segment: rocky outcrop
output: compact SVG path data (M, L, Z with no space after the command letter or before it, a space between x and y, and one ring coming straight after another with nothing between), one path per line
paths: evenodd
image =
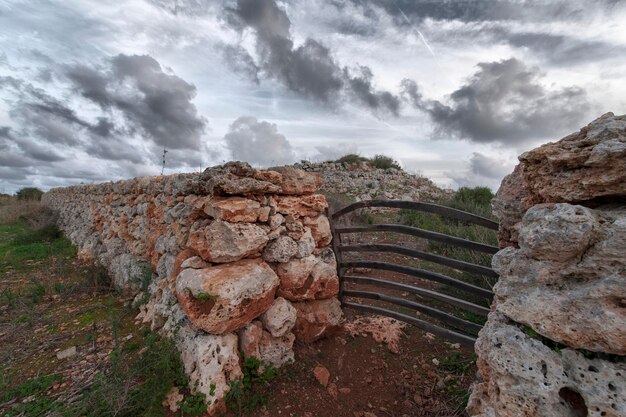
M356 201L375 199L394 199L418 201L435 201L447 196L452 191L439 188L429 179L394 168L384 169L377 169L367 162L346 163L334 162L313 162L303 161L293 166L305 171L320 174L323 180L321 187L321 191L327 194L339 194L353 197Z
M59 225L78 248L81 259L99 262L107 268L117 287L135 295L136 304L141 305L138 320L175 340L190 380L190 389L205 394L213 414L220 410L231 381L241 377L241 357L252 356L276 367L294 361L293 348L297 333L298 310L319 310L319 302L335 302L332 314L314 314L315 338L303 331L298 339L307 342L323 336L336 327L342 318L337 299L338 285L334 257L328 247L331 237L325 211L327 204L324 195L315 194L321 183L320 176L289 167L268 171L257 170L242 162L207 169L203 174L184 174L54 189L44 195L43 203L59 213ZM283 280L282 267L304 259L313 259L312 267L303 280ZM288 294L299 305L293 307L288 297L275 297Z
M523 154L513 173L505 178L494 202L494 210L501 220L500 243L503 248L493 257L493 267L501 278L494 287L495 299L487 324L481 331L476 346L481 382L474 385L468 408L469 415L486 417L585 416L626 416L626 241L626 117L606 114L577 133Z

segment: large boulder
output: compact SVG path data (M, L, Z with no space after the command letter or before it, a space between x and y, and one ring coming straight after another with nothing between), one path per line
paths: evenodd
M276 271L280 279L279 295L291 301L299 301L330 298L336 296L339 291L339 285L336 261L333 253L329 248L323 251L318 255L311 255L300 259L296 258L276 266Z
M279 279L272 269L264 262L259 259L249 259L228 264L218 265L203 269L185 269L178 276L176 280L176 292L180 305L194 325L207 332L219 334L237 330L263 313L272 305Z
M263 324L273 337L281 337L292 330L295 324L297 315L296 310L291 303L282 297L277 297L271 307L260 317Z
M531 338L500 313L492 313L486 327L482 329L475 348L479 357L478 365L483 381L474 386L467 410L470 415L484 417L576 417L580 416L601 417L616 417L626 415L626 364L587 358L582 354L572 349L552 350L539 340Z
M259 256L269 239L267 235L267 226L263 227L252 223L232 223L220 220L215 220L205 227L198 228L191 233L186 246L194 250L205 260L209 262L222 263L236 261L248 257Z

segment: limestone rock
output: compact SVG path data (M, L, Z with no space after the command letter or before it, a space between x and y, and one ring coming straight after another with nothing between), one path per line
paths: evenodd
M591 210L584 207L562 203L560 204L547 204L537 205L528 210L524 216L519 232L519 244L531 258L543 260L565 261L583 253L592 242L593 229L596 222Z
M208 215L216 219L227 221L232 223L243 222L247 222L252 223L258 220L261 210L261 206L259 202L245 198L239 197L228 197L230 198L214 199L207 203L204 208L204 212Z
M194 250L206 261L218 263L231 262L260 254L269 239L264 228L255 224L245 223L231 223L220 220L216 220L203 229L199 229L191 234L187 243L188 247Z
M291 238L287 236L280 236L269 243L263 252L263 259L268 262L286 262L298 253L298 244Z
M276 271L280 279L279 295L291 301L297 301L329 298L337 295L339 290L339 284L336 266L336 261L333 252L328 249L323 251L318 255L311 255L307 257L299 259L293 259L288 262L280 264L276 267Z
M198 256L193 256L191 257L186 259L180 264L181 269L185 269L189 268L196 269L201 269L206 268L210 266L211 265Z
M294 330L297 339L307 343L312 342L326 336L339 329L341 325L343 317L340 302L335 298L330 299L300 302L293 304L297 311L297 318Z
M280 337L273 337L268 331L263 331L262 337L259 346L260 360L264 363L272 365L274 367L278 368L286 364L293 363L294 359L293 345L295 340L295 335L292 333L287 333Z
M277 297L272 305L260 318L265 328L270 332L273 337L281 337L292 330L295 324L296 318L296 310L289 301L281 297Z
M304 225L309 227L311 231L313 237L316 243L317 247L322 247L326 246L331 243L332 238L329 221L327 217L322 215L315 217L305 217L303 220Z
M283 365L294 361L293 345L295 338L293 333L287 332L277 337L272 336L269 332L263 330L260 322L256 320L247 325L239 332L240 342L240 348L243 355L246 358L252 357L258 359L265 364L269 364L277 368Z
M626 365L598 359L589 359L574 350L553 351L538 340L531 338L509 322L501 313L491 313L486 328L482 329L475 348L479 357L478 366L484 381L474 386L468 406L468 413L473 416L524 417L600 416L615 417L626 415Z
M328 385L330 377L330 373L327 368L326 368L322 366L316 366L314 369L313 373L316 379L321 385L325 387Z
M191 326L187 325L182 327L176 334L176 344L181 353L181 357L185 371L189 378L189 387L192 392L198 392L204 394L208 405L208 411L210 415L222 410L224 406L223 399L230 390L229 383L243 377L240 365L240 360L237 348L237 336L233 334L213 335L195 331Z
M309 256L314 252L315 246L315 241L309 228L306 228L304 232L301 236L297 243L297 253L294 255L298 258L303 258Z
M511 247L497 253L493 259L493 267L501 277L495 288L497 309L518 322L526 324L543 336L575 348L622 355L626 354L626 312L623 307L626 294L626 210L613 208L591 210L583 207L564 204L539 205L528 210L520 227L519 250Z
M281 174L280 182L281 194L297 195L312 194L320 188L322 181L320 174L316 173L308 173L302 170L287 166L276 168L276 171Z
M264 262L258 259L251 259L223 265L218 265L204 269L185 269L178 276L176 280L176 292L180 305L194 325L207 332L220 334L233 331L242 327L264 312L272 305L275 292L279 282L278 278L272 269Z
M260 350L259 348L263 334L263 330L261 322L256 320L248 324L239 331L239 344L240 350L244 358L249 358L251 357L260 359Z
M306 196L298 197L287 196L281 197L283 196L276 197L277 208L276 208L279 213L285 215L290 215L296 217L304 217L302 216L314 217L324 212L327 207L327 203L325 197L319 193Z

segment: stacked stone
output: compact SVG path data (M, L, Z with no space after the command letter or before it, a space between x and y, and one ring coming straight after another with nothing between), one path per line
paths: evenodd
M483 382L474 385L468 408L469 415L487 417L550 416L626 416L626 117L608 113L574 134L521 155L519 164L511 175L505 178L494 202L494 211L501 221L500 242L503 249L494 256L493 266L501 277L494 289L496 295L493 310L477 341L478 366Z
M430 179L393 168L387 169L378 169L366 162L347 163L327 162L313 162L303 161L294 166L307 172L320 173L323 179L321 190L326 193L350 195L357 200L386 199L393 199L417 201L435 201L449 195L451 191L439 188Z
M287 167L269 171L256 170L244 163L229 163L223 166L210 168L201 174L185 174L54 189L44 195L42 202L59 213L59 225L78 248L81 259L98 261L108 269L117 287L134 293L138 304L145 300L138 318L153 329L174 338L180 351L191 388L206 395L212 413L222 407L222 400L230 388L228 383L241 377L241 357L253 357L277 367L294 360L293 341L313 342L339 327L342 317L340 304L336 297L339 289L334 253L329 247L331 236L329 223L324 213L327 206L324 196L314 192L321 186L321 176Z

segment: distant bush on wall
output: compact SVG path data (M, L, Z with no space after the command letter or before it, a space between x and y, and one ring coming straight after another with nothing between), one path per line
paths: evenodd
M16 197L20 200L32 200L37 201L41 200L42 194L43 196L43 191L37 188L33 187L25 187L16 192Z
M380 154L376 155L372 158L363 157L357 154L346 154L334 162L339 163L352 164L364 162L375 168L380 169L386 170L392 168L400 170L402 169L400 165L396 160L391 157L384 155Z

